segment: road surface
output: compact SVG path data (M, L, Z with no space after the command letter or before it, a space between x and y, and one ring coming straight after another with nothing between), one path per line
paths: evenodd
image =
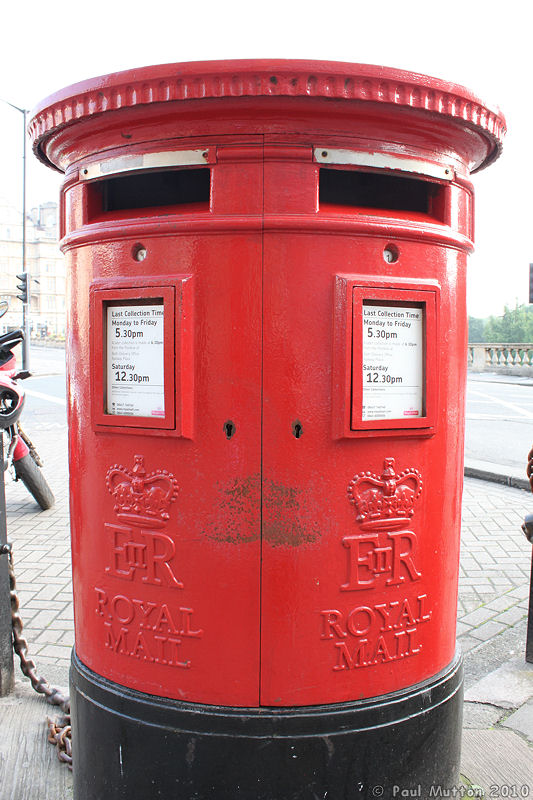
M511 467L514 474L524 478L528 453L533 443L533 379L528 379L486 374L469 375L467 393L465 459L473 459Z

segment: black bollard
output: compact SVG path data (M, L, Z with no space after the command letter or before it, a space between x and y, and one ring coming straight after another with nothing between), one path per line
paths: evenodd
M529 607L528 614L528 619L526 639L526 655L525 653L526 662L533 663L533 553L532 555L532 562L530 582ZM525 517L522 529L528 540L533 544L533 514L529 514Z

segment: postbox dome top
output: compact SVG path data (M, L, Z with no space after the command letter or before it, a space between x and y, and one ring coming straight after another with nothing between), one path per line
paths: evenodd
M302 98L331 100L370 108L370 104L399 109L411 109L415 115L428 115L478 134L478 146L473 148L470 159L470 170L475 171L487 166L499 156L506 129L505 119L498 108L491 109L467 89L461 86L421 74L382 66L339 62L275 59L191 62L167 64L132 69L100 76L67 87L45 99L33 110L28 128L37 157L50 167L61 170L65 168L61 156L65 147L57 145L57 136L73 125L107 114L116 114L126 109L155 107L159 103L181 105L194 101L219 101L243 98Z

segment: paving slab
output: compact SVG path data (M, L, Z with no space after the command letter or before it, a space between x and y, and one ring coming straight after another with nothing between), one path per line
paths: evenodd
M44 698L36 695L28 684L17 681L14 693L2 699L0 703L0 729L3 733L0 737L0 800L69 800L73 797L72 788L72 774L68 767L58 761L56 748L47 741L47 716L54 718L59 716L56 709L46 703Z
M507 712L501 708L486 704L470 702L465 702L463 710L463 729L481 729L490 728L497 724Z
M505 630L505 625L492 620L477 627L470 631L471 636L482 641L487 641Z
M533 695L533 664L528 664L522 659L513 659L487 675L465 691L465 701L472 702L486 703L508 709L517 708L528 701Z
M503 725L526 737L529 742L533 744L533 699L530 699L529 701L508 717L502 722Z
M510 731L498 729L482 730L468 729L463 731L463 743L461 763L461 772L473 786L479 786L485 791L485 797L493 799L529 797L533 788L533 752L529 745L516 734Z
M504 624L513 625L524 617L527 613L523 609L515 606L502 613L498 614L495 620L499 622Z

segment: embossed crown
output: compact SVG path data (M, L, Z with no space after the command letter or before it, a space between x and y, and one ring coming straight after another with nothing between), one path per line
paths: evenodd
M106 477L106 485L115 502L114 509L119 519L137 526L149 526L153 528L161 528L168 522L170 505L175 499L178 488L177 482L173 475L165 470L155 470L147 474L144 465L144 456L135 454L133 470L120 465L114 465L109 468Z
M348 493L350 500L355 506L357 510L357 519L363 529L382 529L391 530L399 528L405 525L413 515L415 502L421 494L422 488L421 475L417 470L410 468L397 475L394 470L394 458L385 458L382 476L369 472L363 472L356 475L348 486Z

